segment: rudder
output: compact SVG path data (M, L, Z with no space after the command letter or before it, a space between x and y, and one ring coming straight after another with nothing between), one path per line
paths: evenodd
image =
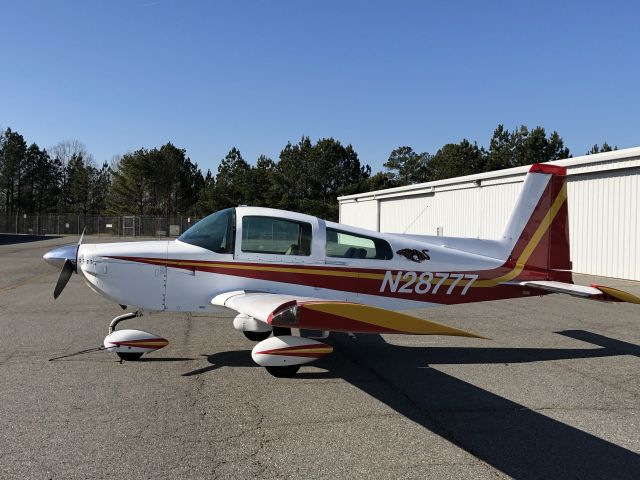
M522 191L502 239L512 245L511 252L508 261L520 272L517 278L523 280L534 279L552 280L572 283L571 271L567 195L566 168L547 164L533 164L527 175Z

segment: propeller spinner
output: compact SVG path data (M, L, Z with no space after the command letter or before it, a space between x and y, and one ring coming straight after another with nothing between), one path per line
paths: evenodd
M61 269L54 291L54 299L57 299L66 286L72 274L73 273L77 273L77 255L84 236L84 229L77 244L66 245L52 250L43 255L43 259L48 263Z

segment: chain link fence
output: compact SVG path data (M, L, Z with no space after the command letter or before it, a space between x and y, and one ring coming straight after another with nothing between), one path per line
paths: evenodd
M0 233L43 235L79 235L84 230L87 235L123 237L135 237L139 236L152 237L177 237L201 218L184 216L165 217L151 216L118 216L63 214L36 214L20 213L11 215L0 214Z

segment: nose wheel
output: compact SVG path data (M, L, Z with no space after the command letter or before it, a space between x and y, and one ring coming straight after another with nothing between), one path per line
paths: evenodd
M140 360L144 353L119 352L116 352L117 356L122 360L127 361L136 361Z
M139 361L144 354L160 349L168 344L167 340L154 334L145 331L129 329L117 330L115 328L120 322L138 317L143 314L139 311L127 313L114 318L111 322L109 328L109 333L104 340L104 348L114 353L119 357L121 361Z

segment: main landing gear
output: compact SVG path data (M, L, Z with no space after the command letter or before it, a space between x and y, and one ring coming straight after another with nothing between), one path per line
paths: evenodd
M249 340L257 342L262 341L270 337L272 332L271 331L263 332L243 331L244 336Z
M290 378L294 376L299 370L301 366L300 364L296 365L274 366L266 366L265 368L268 373L275 377L280 378ZM291 328L281 327L273 327L273 333L274 337L288 336L291 335Z
M263 340L252 349L252 359L259 365L265 367L268 373L279 378L293 377L299 370L302 365L309 363L330 354L333 350L331 346L310 338L291 336L291 328L285 327L273 327L273 337Z
M263 331L251 331L243 330L242 332L247 339L258 342L265 340L271 336L271 335L276 336L291 335L291 329L284 327L273 327L273 330Z
M284 378L294 376L300 368L301 363L291 356L282 354L278 357L278 353L268 354L272 350L271 345L276 344L278 348L287 341L282 338L296 338L291 336L291 328L285 327L271 327L245 314L238 314L234 320L234 328L242 332L245 337L252 341L259 342L252 351L252 356L257 363L265 368L269 373L275 377ZM264 355L268 355L271 360L264 363ZM256 352L261 361L257 361L255 354Z
M332 352L333 348L312 338L326 338L329 332L319 332L304 330L300 331L301 337L292 336L292 329L287 326L271 326L248 315L240 313L234 319L233 324L234 328L240 331L250 340L260 342L252 349L252 359L259 365L265 367L268 373L279 378L293 377L299 370L302 365L318 359Z

